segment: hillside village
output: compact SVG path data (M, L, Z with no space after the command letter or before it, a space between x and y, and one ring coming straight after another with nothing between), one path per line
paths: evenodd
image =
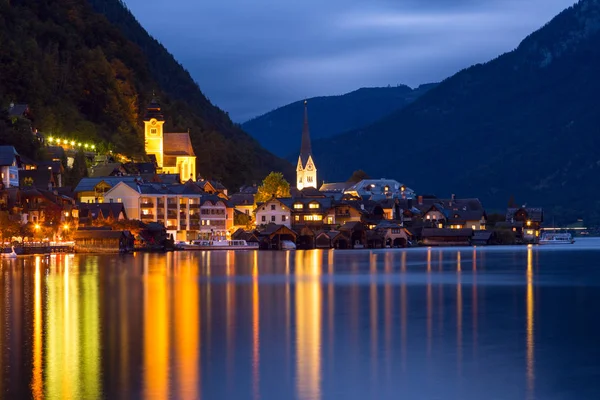
M273 197L262 202L255 202L259 186L254 183L232 190L196 171L196 159L188 132L163 132L165 118L158 100L154 99L146 108L144 122L146 161L121 160L117 155L98 153L94 144L86 144L63 138L48 137L34 130L30 131L43 145L49 160L38 161L22 156L14 146L0 146L0 212L3 242L8 243L75 241L81 250L122 250L136 248L165 248L164 243L187 242L198 239L241 239L259 244L262 249L278 249L283 241L293 241L298 248L371 248L448 245L530 243L538 241L544 210L530 207L510 207L504 216L490 219L478 198L461 198L454 195L444 198L421 194L394 179L378 178L318 184L318 160L313 159L307 106L305 102L300 151L297 164L295 187L289 188L289 196ZM65 184L66 172L81 167L83 155L85 162L84 176L73 187ZM12 104L8 110L10 119L28 120L28 106Z

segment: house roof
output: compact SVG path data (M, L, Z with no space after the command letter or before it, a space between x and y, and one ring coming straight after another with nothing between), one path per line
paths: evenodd
M259 232L259 236L269 236L273 235L277 233L285 232L286 234L290 234L294 236L295 237L297 237L297 233L292 230L284 225L268 224L263 230Z
M525 211L528 219L534 222L543 222L543 209L539 207L523 207L519 208L507 208L506 219L508 221L512 220L517 212L521 210Z
M364 225L360 222L356 221L349 221L351 222L347 222L338 229L341 231L350 231L361 230L365 230L365 229Z
M15 161L15 157L19 161L19 155L14 146L0 146L0 166L8 166L12 165Z
M50 168L54 174L60 174L64 172L64 169L61 162L59 161L39 161L41 162L36 162L37 168L40 169L46 169Z
M98 164L89 168L89 177L98 177L111 176L115 175L121 171L122 167L122 163L108 163L104 164Z
M335 183L323 183L319 189L319 191L324 192L342 192L349 187L352 186L352 183L344 182L339 182Z
M249 205L253 205L254 203L254 195L250 193L236 193L230 196L230 202L235 206Z
M192 146L189 134L188 132L183 132L181 133L165 133L163 141L163 152L165 156L195 156Z
M109 185L109 186L113 187L120 182L135 182L138 177L128 176L122 176L118 177L88 177L82 178L74 190L75 193L87 191L93 191L96 186L103 181Z
M60 159L64 157L65 157L65 153L64 149L60 146L47 146L45 149L51 159Z
M127 220L127 215L123 203L79 203L80 216L88 217L90 216L94 219L98 218L101 213L104 218L112 217L116 219L121 212Z
M29 110L29 108L27 104L11 104L11 105L8 109L9 118L10 117L23 117Z

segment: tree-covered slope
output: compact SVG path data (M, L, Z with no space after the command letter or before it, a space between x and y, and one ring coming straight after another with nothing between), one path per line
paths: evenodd
M512 194L518 202L545 206L553 210L557 219L572 219L580 217L600 223L600 116L598 98L600 91L600 0L584 0L564 11L541 29L528 37L513 51L483 65L475 65L449 78L410 105L366 128L349 132L331 139L314 143L315 160L324 179L345 179L355 168L361 168L376 176L395 177L421 192L434 192L442 195L479 196L491 207L503 208Z
M47 134L77 139L110 142L115 150L130 155L143 154L142 118L144 109L155 91L160 100L167 118L166 131L189 131L198 161L197 170L203 176L223 180L227 185L235 187L247 181L259 181L272 170L281 170L288 174L292 171L292 166L261 148L257 142L232 123L224 112L211 105L188 74L159 43L150 37L119 0L92 1L82 0L0 0L0 106L5 107L11 102L28 103L33 113L34 127ZM113 15L121 15L121 22L109 21Z
M327 96L308 98L311 135L313 139L328 138L352 129L356 129L370 124L410 103L436 85L426 84L413 89L405 85L401 85L394 87L362 88L340 96ZM292 154L296 157L299 147L303 113L303 99L276 109L242 124L242 128L260 142L265 148L282 157L286 157Z

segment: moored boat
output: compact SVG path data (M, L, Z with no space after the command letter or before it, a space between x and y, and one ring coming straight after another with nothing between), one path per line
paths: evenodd
M249 243L244 240L195 240L188 244L179 244L179 247L183 250L256 250L259 248L258 243L251 242Z
M542 245L553 244L573 244L575 241L570 233L543 233L538 243Z

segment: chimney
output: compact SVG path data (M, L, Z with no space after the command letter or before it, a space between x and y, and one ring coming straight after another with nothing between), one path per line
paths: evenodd
M423 197L424 196L420 195L417 197L418 205L421 206L423 205Z

